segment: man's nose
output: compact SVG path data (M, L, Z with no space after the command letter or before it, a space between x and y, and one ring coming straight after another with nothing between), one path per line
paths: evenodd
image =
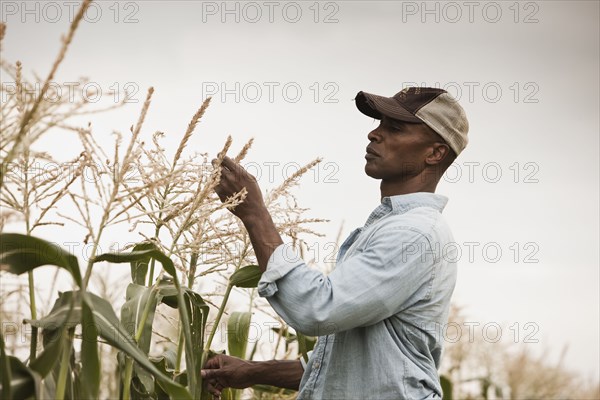
M369 141L373 142L376 141L376 142L381 141L382 136L381 135L378 128L377 128L368 133L368 137Z

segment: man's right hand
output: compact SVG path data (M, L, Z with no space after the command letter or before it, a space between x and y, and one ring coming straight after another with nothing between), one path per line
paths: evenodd
M235 357L219 354L208 360L201 371L201 377L209 392L215 396L220 397L222 390L228 387L240 389L246 388L255 384L253 381L253 362L240 359Z
M242 220L247 230L257 259L258 264L262 271L266 270L269 259L276 247L283 243L265 204L256 178L249 173L240 165L226 156L221 163L221 179L219 184L214 188L222 202L245 188L247 192L245 200L230 211ZM216 159L212 161L216 167Z
M229 210L243 221L260 213L268 213L263 199L261 190L255 177L247 171L238 163L228 157L224 157L221 166L221 176L219 184L214 188L222 203L245 188L247 193L244 201ZM216 166L217 159L212 159L213 166Z
M201 375L203 383L210 393L217 397L220 397L222 390L228 387L240 389L246 388L258 384L262 384L295 390L298 390L304 370L299 360L280 360L258 361L249 361L230 356L219 354L208 360L201 371Z

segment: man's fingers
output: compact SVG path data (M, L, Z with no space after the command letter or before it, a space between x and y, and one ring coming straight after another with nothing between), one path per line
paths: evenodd
M226 201L227 197L222 187L218 186L217 185L214 189L215 192L218 196L221 201L224 202Z
M204 383L207 389L212 395L219 398L224 387L216 378L217 372L220 370L216 369L212 370L213 369L201 369L201 375L204 381Z
M202 369L201 372L201 377L204 379L217 379L219 374L218 371L220 370L216 369ZM211 367L207 365L206 367L211 368ZM218 366L214 366L217 368L218 368Z
M208 390L212 395L216 397L220 397L221 395L221 390L217 389L217 388L210 384L208 384L207 387Z
M225 157L222 161L220 165L222 172L230 172L236 170L237 170L242 167L240 166L228 157ZM214 169L218 166L218 159L217 158L213 159L212 159L211 163Z
M230 158L226 156L223 160L221 164L229 170L239 172L240 168L242 168L241 166Z

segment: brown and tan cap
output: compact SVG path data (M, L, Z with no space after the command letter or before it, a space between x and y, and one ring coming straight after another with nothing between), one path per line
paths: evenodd
M458 156L468 143L468 123L464 109L458 103L447 91L438 88L410 87L404 89L392 97L385 97L359 91L355 99L357 108L364 114L376 119L380 119L384 116L394 119L411 123L425 123L443 138Z

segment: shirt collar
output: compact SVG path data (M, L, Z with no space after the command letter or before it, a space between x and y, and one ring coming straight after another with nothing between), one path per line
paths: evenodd
M401 214L418 207L429 207L435 209L441 213L449 199L445 196L428 192L418 192L400 195L388 196L383 198L380 205L373 211L367 220L364 227L367 227L392 211L396 214Z
M429 192L417 192L401 195L390 196L382 198L382 204L387 204L394 212L403 213L417 207L429 207L435 209L441 213L445 207L449 199L445 196Z

